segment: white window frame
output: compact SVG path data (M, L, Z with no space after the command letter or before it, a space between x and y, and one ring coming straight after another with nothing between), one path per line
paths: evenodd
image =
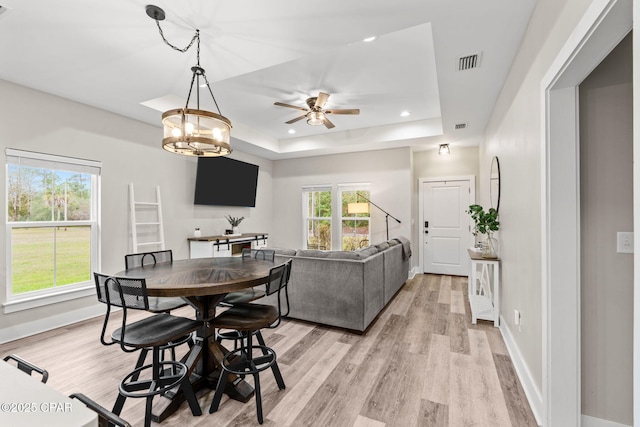
M302 248L308 249L307 244L307 225L310 220L330 220L331 240L331 245L334 246L333 230L335 210L335 198L333 193L333 189L331 185L313 185L311 186L304 186L302 189L302 207L303 219L302 223L303 227L302 238ZM332 197L331 216L327 217L317 217L308 215L308 207L307 203L308 199L308 193L312 192L330 192Z
M60 302L95 294L95 287L92 280L20 294L12 294L12 246L11 238L13 228L20 228L74 226L90 226L90 244L90 271L99 271L100 229L100 184L101 162L7 148L5 152L6 156L5 169L5 216L8 204L8 170L10 164L14 164L48 168L65 171L86 173L91 174L91 216L90 220L74 221L9 222L6 218L6 301L3 305L4 313L9 313Z
M338 227L339 241L338 250L342 250L343 240L344 236L342 227L343 221L353 221L355 217L346 217L342 216L342 198L343 192L348 192L359 191L371 193L370 183L350 183L346 184L338 184L338 210L337 215L339 215L339 229ZM366 220L369 222L368 233L368 240L371 244L371 216L369 212L369 217L357 217L357 220ZM362 202L368 202L363 199Z

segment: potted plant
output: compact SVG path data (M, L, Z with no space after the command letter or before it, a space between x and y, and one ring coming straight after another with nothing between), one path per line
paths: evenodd
M235 217L228 215L226 218L230 224L234 235L239 234L240 234L238 226L244 219L244 217Z
M493 233L499 230L498 212L494 208L490 208L487 212L481 205L474 204L469 206L469 210L467 212L471 217L475 224L473 232L473 236L477 236L478 233L486 235L486 242L483 243L482 256L486 258L497 258L496 242L493 237Z

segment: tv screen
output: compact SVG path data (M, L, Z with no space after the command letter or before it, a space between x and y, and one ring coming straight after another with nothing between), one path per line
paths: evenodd
M224 157L198 157L194 204L200 205L209 205L232 206L255 207L258 173L259 166Z

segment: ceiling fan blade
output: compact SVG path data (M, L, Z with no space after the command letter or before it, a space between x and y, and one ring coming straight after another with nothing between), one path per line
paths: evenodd
M279 106L296 109L304 111L309 111L305 108L301 107L283 103L281 102L275 102L274 105Z
M306 114L293 119L286 122L284 123L288 124L291 124L303 119L307 117L306 115Z
M358 109L332 109L330 110L325 110L325 113L330 114L345 114L356 115L360 114L360 110Z
M315 103L315 107L319 108L323 108L323 107L327 101L330 95L326 93L320 92L317 98Z
M334 128L336 126L325 116L323 120L325 127L328 129Z

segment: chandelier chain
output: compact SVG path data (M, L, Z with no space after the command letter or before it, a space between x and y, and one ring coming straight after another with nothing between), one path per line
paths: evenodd
M170 43L165 37L159 21L155 20L156 23L160 34L164 42L173 49L182 53L185 53L193 44L197 39L198 41L198 59L199 57L199 30L197 29L195 34L187 46L183 48L180 48Z

